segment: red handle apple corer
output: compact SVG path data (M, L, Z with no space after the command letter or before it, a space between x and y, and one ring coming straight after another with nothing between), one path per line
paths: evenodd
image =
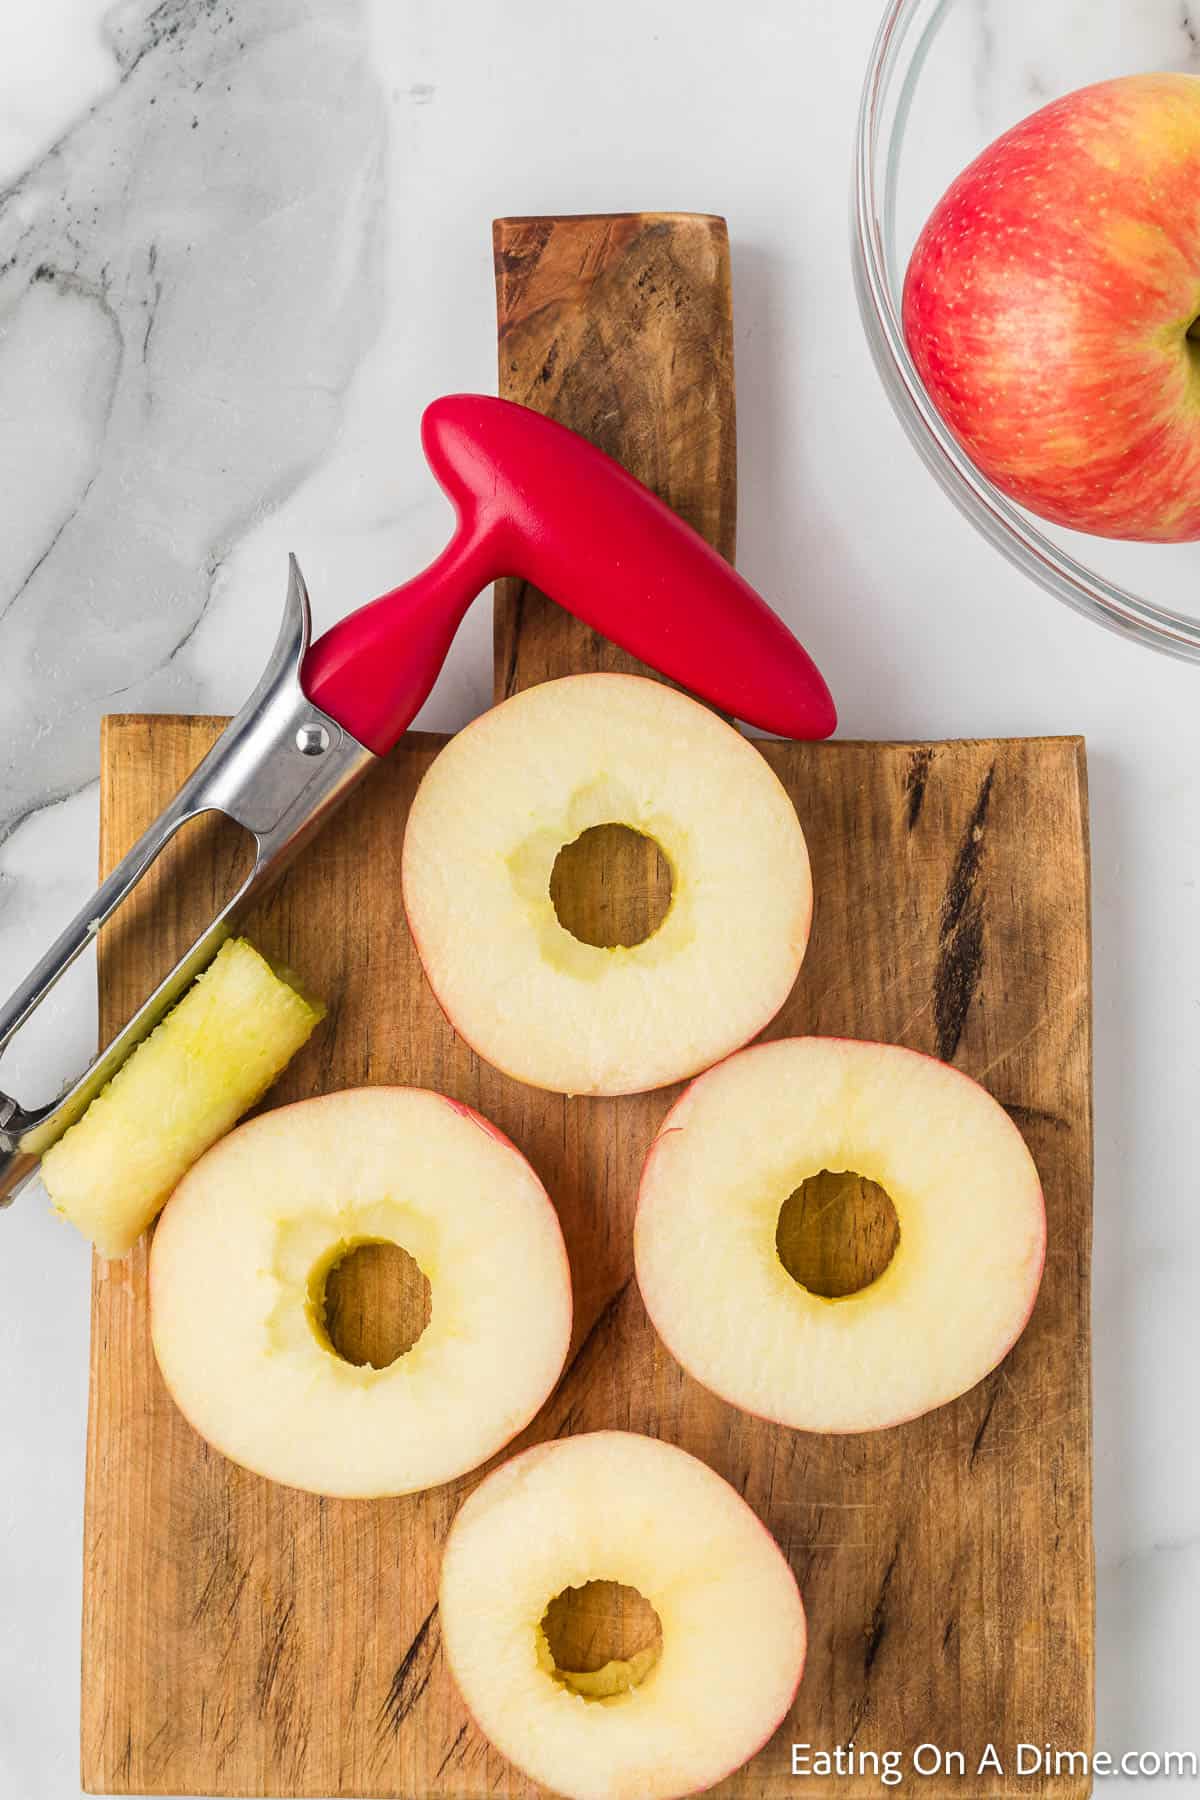
M29 1110L0 1092L0 1208L8 1200L236 928L247 910L356 784L399 739L433 685L462 616L481 589L501 574L522 576L645 661L747 722L800 738L825 736L835 727L834 707L818 671L785 626L720 556L618 465L571 432L512 402L457 395L437 401L425 413L422 436L430 464L457 507L458 532L426 572L342 621L310 648L309 598L293 558L283 623L270 661L251 697L187 780L0 1010L0 1054L73 961L126 899L181 825L205 812L222 811L254 837L255 863L243 885L101 1054L55 1101Z
M798 738L823 738L834 730L837 716L828 689L805 649L750 585L689 526L616 463L577 434L518 404L484 396L455 395L432 402L422 421L422 439L430 466L455 505L459 525L449 545L424 572L339 622L311 648L301 674L307 696L378 755L395 745L431 689L463 615L481 589L503 575L521 577L645 662L734 716L763 729Z

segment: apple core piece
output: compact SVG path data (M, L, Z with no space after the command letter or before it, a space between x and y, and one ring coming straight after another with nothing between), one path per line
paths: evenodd
M410 812L403 851L403 892L410 928L429 981L451 1024L482 1057L518 1080L560 1093L601 1095L646 1090L692 1075L753 1037L783 1005L803 960L811 921L812 887L805 839L788 794L756 747L702 705L654 680L596 673L560 679L523 691L475 720L443 749L421 783ZM658 845L671 869L671 898L664 918L643 942L609 947L581 941L561 923L550 890L558 853L598 825L623 825Z
M570 1276L558 1217L534 1171L511 1143L473 1109L425 1089L382 1087L343 1091L270 1112L242 1126L207 1153L180 1183L160 1218L150 1251L152 1341L164 1380L185 1417L219 1452L269 1479L325 1495L366 1498L432 1487L472 1469L506 1444L535 1415L559 1376L572 1327ZM337 1354L326 1327L326 1285L331 1273L358 1245L396 1243L413 1258L430 1286L430 1319L412 1347L386 1367L358 1366Z
M495 1470L463 1505L447 1539L438 1602L447 1663L472 1716L497 1749L535 1781L570 1800L660 1800L704 1790L747 1761L773 1733L790 1707L804 1668L807 1624L795 1577L773 1538L733 1488L704 1464L674 1446L635 1434L605 1430L536 1446ZM581 1589L596 1581L616 1582L641 1594L659 1618L659 1641L585 1676L558 1667L547 1634L547 1611L565 1589Z
M673 1356L702 1384L745 1411L797 1428L823 1432L857 1432L885 1427L925 1413L970 1389L1000 1362L1023 1330L1036 1300L1044 1259L1046 1228L1042 1190L1030 1152L1005 1111L979 1084L943 1062L894 1046L841 1039L795 1038L752 1047L695 1080L667 1115L644 1166L634 1227L638 1284L651 1319ZM783 1209L806 1182L824 1172L854 1171L889 1197L899 1230L890 1260L879 1276L857 1291L832 1297L803 1287L783 1263L777 1243Z
M323 1018L325 1006L302 995L245 939L230 939L160 1025L138 1047L74 1125L44 1155L40 1174L52 1202L107 1258L124 1257L152 1221L184 1172L262 1096Z

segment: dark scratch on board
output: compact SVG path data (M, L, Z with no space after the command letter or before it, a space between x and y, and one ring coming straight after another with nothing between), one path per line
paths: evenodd
M510 698L517 690L517 665L528 586L526 582L514 579L509 585L510 615L510 641L502 688L503 698Z
M888 1627L887 1601L889 1588L898 1562L900 1546L897 1540L882 1580L868 1629L864 1659L864 1673L869 1676L876 1660Z
M446 1754L438 1766L435 1775L435 1780L440 1778L453 1758L459 1750L468 1731L468 1726L465 1722L460 1728Z
M979 884L985 846L986 825L995 774L994 763L984 778L958 850L958 854L943 897L939 934L939 955L934 977L934 1014L937 1057L950 1063L956 1054L968 1014L977 991L983 967L984 904Z
M295 1617L295 1603L290 1601L285 1605L277 1605L272 1616L270 1633L261 1653L255 1688L259 1712L264 1713L269 1703L288 1647Z
M911 834L920 818L933 759L933 748L916 749L911 753L905 780L905 790L907 813L907 828Z
M1032 1126L1043 1125L1054 1131L1070 1131L1071 1121L1052 1110L1015 1103L1002 1102L1004 1109L1015 1123L1024 1128Z
M559 1383L560 1394L571 1379L582 1370L591 1357L598 1349L616 1317L633 1280L632 1274L620 1286L601 1309L567 1366Z
M968 1462L968 1470L973 1469L983 1441L992 1417L999 1391L998 1387L994 1385L973 1440Z
M437 1626L437 1606L436 1602L424 1619L395 1671L388 1694L379 1712L380 1729L396 1735L423 1695L431 1677L440 1642Z

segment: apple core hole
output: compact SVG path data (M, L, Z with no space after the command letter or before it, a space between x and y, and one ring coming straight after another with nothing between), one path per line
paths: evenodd
M609 1699L638 1687L658 1661L662 1646L662 1624L652 1604L636 1589L610 1580L593 1580L578 1588L566 1587L550 1601L539 1627L551 1661L552 1679L591 1700Z
M776 1251L785 1270L802 1288L823 1298L839 1299L861 1292L878 1280L892 1261L900 1236L899 1220L890 1197L880 1185L854 1171L822 1171L808 1177L783 1201L776 1228Z
M656 841L623 824L607 823L589 828L559 850L550 876L550 896L560 925L580 942L601 948L634 947L651 937L659 929L671 905L672 877L670 862Z
M1200 345L1200 314L1193 319L1186 331L1185 336L1192 344Z
M431 1313L431 1285L415 1260L398 1244L385 1240L368 1240L346 1247L324 1273L321 1293L313 1296L331 1349L343 1360L357 1367L386 1368L412 1348L428 1326Z

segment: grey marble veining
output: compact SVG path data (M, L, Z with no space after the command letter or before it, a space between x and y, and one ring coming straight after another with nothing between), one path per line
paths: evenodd
M121 75L111 94L5 193L0 206L0 465L20 474L20 501L0 537L0 843L35 809L56 803L95 777L97 721L102 711L187 708L195 697L184 652L207 604L213 578L235 538L314 467L337 432L345 389L379 322L386 116L380 85L369 61L361 0L170 0L120 7L110 24Z
M1119 73L1161 68L1200 69L1200 9L1189 0L1055 0L1047 5L1018 0L951 0L951 13L959 11L971 38L970 62L977 122L988 139L1028 112L1072 88ZM945 42L950 42L954 31L953 17Z

